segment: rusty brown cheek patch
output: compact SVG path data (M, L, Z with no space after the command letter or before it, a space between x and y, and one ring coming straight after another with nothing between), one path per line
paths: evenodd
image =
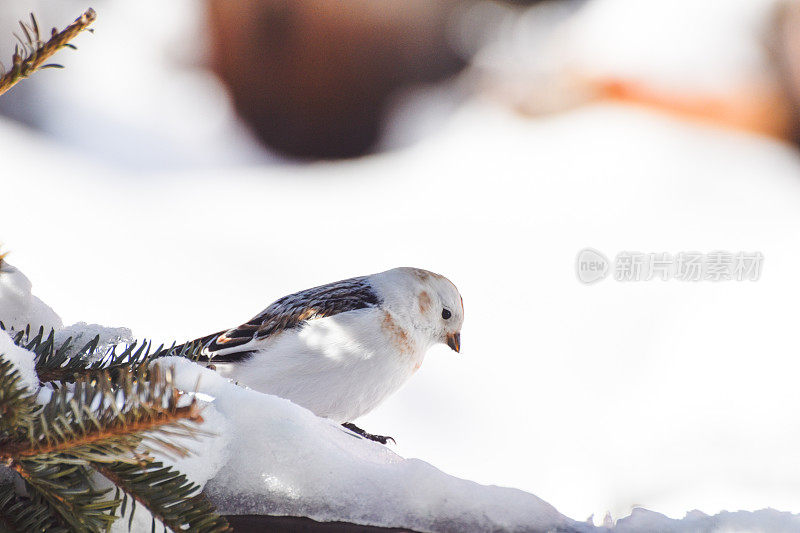
M429 295L425 290L419 294L418 298L419 306L419 310L421 314L425 314L430 309L431 303L431 299Z
M408 353L412 351L411 343L407 333L397 324L389 313L385 311L382 323L382 328L389 333L390 337L396 346L399 348L401 352Z

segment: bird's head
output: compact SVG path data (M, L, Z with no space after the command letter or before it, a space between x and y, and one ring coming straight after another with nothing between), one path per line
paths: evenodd
M403 327L412 331L416 337L423 343L425 348L434 344L443 343L455 351L460 353L461 345L460 331L464 318L463 300L456 286L443 276L419 268L401 267L376 275L375 284L379 285L384 301L384 306Z

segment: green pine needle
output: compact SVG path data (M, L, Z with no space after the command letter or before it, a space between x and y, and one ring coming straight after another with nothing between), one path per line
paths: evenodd
M20 461L14 464L15 469L25 481L27 492L37 494L41 497L41 502L47 505L70 530L78 533L101 532L106 530L116 519L114 512L120 504L120 500L108 500L103 498L110 490L98 490L93 486L89 469L78 465L61 464L33 459Z
M118 377L124 373L136 373L148 368L152 361L159 357L176 355L196 360L201 353L202 345L198 343L187 343L166 348L162 344L154 349L151 343L146 340L140 343L137 341L125 346L120 345L105 349L99 348L99 336L86 343L76 351L71 338L67 339L59 347L55 346L54 331L50 330L46 337L41 326L36 334L32 336L30 325L21 331L7 330L16 344L35 354L36 370L41 382L73 382L77 379L91 377L106 372L113 377ZM0 320L0 330L6 330L5 326Z
M213 506L200 492L200 487L192 483L181 473L170 467L166 467L162 463L153 461L142 465L119 463L108 465L95 465L98 471L126 493L125 499L134 494L133 500L143 505L162 523L174 531L189 531L201 533L212 533L230 531L230 527L225 519L215 512Z
M90 8L60 33L53 27L50 39L45 42L41 36L39 26L33 14L30 15L31 23L19 22L25 38L15 33L15 37L19 43L15 48L10 69L6 71L0 67L0 95L7 91L17 83L31 75L39 69L56 66L44 63L60 49L66 47L74 48L69 41L88 28L96 20L96 12Z
M203 421L195 401L183 406L182 392L174 387L171 372L162 372L157 365L150 369L140 365L136 371L119 372L114 376L102 368L88 377L75 377L73 385L57 387L46 405L38 405L25 390L14 367L0 355L0 412L10 413L0 421L16 419L16 425L7 424L0 434L0 463L13 470L21 479L29 497L24 497L6 483L0 486L0 530L19 531L47 531L64 527L71 531L103 532L120 516L132 515L138 502L169 529L208 532L229 531L227 523L184 475L153 460L154 452L179 458L189 453L175 439L197 438L205 434L196 424ZM45 339L42 331L31 340L28 328L24 335L14 336L18 344L40 351L38 357L53 357L62 367L87 368L85 357L97 347L79 351L62 361L54 355L60 352L54 346L52 333ZM117 494L110 499L109 490L98 490L92 482L93 472L98 472L116 484ZM149 355L149 349L134 351L129 347L119 352L112 349L112 358L123 352L128 361ZM83 362L74 367L73 359Z
M33 497L29 498L18 495L11 481L4 483L0 483L0 531L7 531L13 533L46 532L51 533L67 533L69 530L59 524L56 513L47 503L42 501L37 491L32 491Z
M35 399L21 382L21 378L13 364L0 356L0 441L20 432L21 428L28 426L32 421L39 407L36 403Z

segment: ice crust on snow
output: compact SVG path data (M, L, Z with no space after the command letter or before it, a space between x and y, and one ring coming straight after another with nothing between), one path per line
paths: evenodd
M89 324L85 322L79 322L56 331L54 337L56 346L59 346L68 339L72 339L71 344L72 348L77 350L81 348L96 337L99 336L98 348L100 352L115 345L124 343L128 344L134 341L133 335L130 329L126 328L121 328L107 327L96 324Z
M338 425L286 400L237 386L214 372L182 358L172 357L162 361L163 365L175 367L176 386L192 390L200 377L198 391L214 397L213 405L230 423L226 463L204 489L223 514L269 514L304 516L323 521L340 521L417 529L421 531L562 530L587 530L586 525L573 522L541 499L520 490L482 485L450 476L420 460L402 458L383 446L361 438Z

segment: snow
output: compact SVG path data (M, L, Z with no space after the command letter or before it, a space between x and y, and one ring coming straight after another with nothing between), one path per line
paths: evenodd
M11 337L4 331L0 331L0 356L14 365L21 379L22 384L28 388L31 392L36 392L39 388L39 383L38 376L35 370L34 354L26 350L15 345Z
M348 521L357 523L410 528L422 531L524 531L565 530L579 527L536 496L514 489L486 486L449 476L423 461L401 458L387 448L351 433L340 426L286 400L239 387L215 372L182 358L173 357L162 360L163 365L175 367L177 387L192 390L199 379L199 391L214 397L213 405L230 425L224 433L230 443L226 451L228 458L217 475L206 486L205 491L221 512L227 514L271 514L304 516L323 521Z
M37 332L40 327L44 327L45 331L61 328L62 324L61 319L52 309L31 293L32 284L28 278L18 269L3 260L0 264L0 319L7 330L24 330L29 324L33 333Z
M78 349L96 337L99 337L98 347L100 350L122 343L132 343L134 339L130 328L110 327L80 322L64 327L61 319L56 312L36 296L32 294L32 283L21 271L3 260L0 264L0 320L9 331L22 331L28 326L34 336L42 327L46 336L52 329L55 333L54 340L57 347L70 338L74 349Z
M792 533L800 530L800 516L771 509L765 509L753 512L742 511L734 512L722 512L714 516L709 516L697 511L687 513L686 517L680 520L671 519L658 513L637 508L633 510L630 516L618 521L613 529L614 533L637 533L645 531L663 533L701 532L708 533L750 533L757 532L780 533Z
M180 438L173 439L175 443L189 451L189 455L177 458L156 454L157 459L172 465L186 475L193 482L202 487L218 473L228 459L230 453L231 439L238 434L231 426L229 419L223 414L218 411L215 405L206 403L203 407L202 416L204 421L197 428L203 433L194 439ZM188 391L195 389L191 387L184 387Z
M81 348L96 337L99 337L98 346L98 350L102 351L106 348L119 344L131 344L135 340L130 329L122 327L107 327L96 324L88 324L85 322L79 322L59 329L55 334L54 338L56 346L60 346L62 343L71 338L71 346L76 350Z
M140 91L108 90L108 83L155 85L124 72L93 78L101 32L82 41L67 70L45 76L69 76L74 100L82 97L75 88L97 87L89 98L102 98L99 115L124 114L115 125L129 135L108 135L109 124L79 128L86 103L76 106L54 101L77 147L116 142L115 151L71 149L0 119L6 189L37 202L36 216L26 202L5 202L0 214L5 249L67 321L125 324L139 335L165 342L190 339L241 323L287 292L400 265L414 265L445 273L465 295L464 345L461 356L435 348L408 385L358 424L373 433L394 435L400 457L417 458L463 479L512 487L540 496L568 517L627 517L639 505L666 516L635 514L618 527L641 520L669 530L674 520L697 508L714 520L693 513L683 524L724 529L728 519L745 529L753 520L791 530L795 519L770 508L800 513L800 426L797 425L796 294L800 293L800 158L791 146L759 137L689 123L627 106L593 105L554 116L528 120L507 110L473 100L417 146L367 159L299 167L263 165L199 169L207 156L218 164L230 160L211 149L213 142L186 140L187 148L159 167L159 157L174 147L161 141L165 114L144 113ZM672 39L681 34L681 16L692 19L692 9L667 13L668 2L603 2L617 15L590 6L584 38L575 41L579 57L602 73L612 72L678 87L715 88L737 83L762 60L754 50L756 29L746 28L747 42L730 42L740 62L717 61L750 6L722 13L715 2L693 3L706 12L691 32L699 41ZM766 258L762 278L757 283L619 283L610 279L588 287L576 281L573 263L578 250L590 246L612 256L623 249L647 252L760 250ZM169 138L183 142L182 131L206 132L205 115L194 110L171 120ZM622 11L652 16L657 49L637 45L639 26L616 17ZM729 33L722 36L709 13L724 16ZM215 107L217 132L229 113L224 104ZM142 137L168 148L152 155ZM62 88L55 77L42 83L58 95ZM135 157L113 160L105 154L134 152ZM164 91L166 101L192 84ZM129 171L131 158L149 174Z
M213 406L207 405L203 410L202 415L204 419L199 428L205 435L195 439L179 438L171 437L170 441L185 448L191 453L187 456L178 458L165 456L160 454L154 454L155 458L165 464L170 465L186 475L188 479L202 487L208 480L219 471L223 460L227 459L226 447L229 443L229 437L232 433L229 428L229 424L216 410ZM112 524L111 533L119 533L151 531L152 515L144 506L138 505L134 508L129 502L125 514ZM113 484L99 474L93 479L99 488L113 488ZM132 511L133 518L129 529L129 522ZM108 496L114 496L113 490Z

